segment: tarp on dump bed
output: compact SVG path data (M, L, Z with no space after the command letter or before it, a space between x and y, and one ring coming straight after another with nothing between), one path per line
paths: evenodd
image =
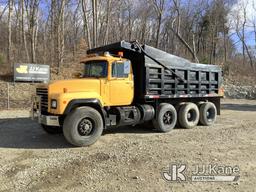
M204 64L193 63L186 59L171 54L147 45L142 45L143 49L152 57L153 57L167 67L194 69L203 69L207 68L209 70L213 70L217 71L221 70L218 66L214 65ZM103 53L107 51L116 55L118 51L122 51L125 53L130 52L134 52L139 53L139 55L145 59L145 66L149 65L151 66L156 64L153 60L144 55L138 48L134 47L134 46L133 42L120 41L115 43L88 50L86 54L97 53Z

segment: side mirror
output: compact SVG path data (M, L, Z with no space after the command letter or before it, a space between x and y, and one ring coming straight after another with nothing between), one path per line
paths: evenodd
M130 74L130 61L124 61L124 74Z
M73 78L82 78L83 77L82 73L78 72L76 73L74 73L72 74Z

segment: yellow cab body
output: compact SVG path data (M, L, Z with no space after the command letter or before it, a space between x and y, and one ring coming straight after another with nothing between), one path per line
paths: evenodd
M52 83L48 85L48 113L55 114L59 115L63 114L66 108L70 102L75 100L92 99L97 99L102 107L109 106L122 106L129 105L132 103L134 95L134 86L132 70L129 60L108 55L106 56L100 56L86 57L80 61L83 66L84 64L84 69L89 76L84 75L80 79L63 80L57 81ZM102 70L101 66L105 66L104 69L104 73L100 76L93 76L93 73L97 73L97 70ZM57 103L56 107L52 108L51 103L52 101L56 101ZM122 74L122 70L125 65L127 69L126 74Z

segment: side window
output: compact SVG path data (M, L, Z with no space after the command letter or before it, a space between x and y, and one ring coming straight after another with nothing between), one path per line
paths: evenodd
M127 78L130 72L130 62L126 61L124 62L113 62L112 65L112 77L123 78Z

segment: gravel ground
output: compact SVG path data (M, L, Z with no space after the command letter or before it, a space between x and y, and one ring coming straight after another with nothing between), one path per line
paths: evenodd
M176 129L166 134L155 133L143 127L136 128L132 127L107 130L97 143L89 147L77 148L70 146L61 135L48 135L41 130L38 124L27 118L29 113L23 110L5 111L0 111L0 184L0 191L118 191L196 191L255 191L256 187L256 128L256 100L224 100L222 104L222 114L215 125L211 127L205 127L199 126L193 129ZM198 164L212 164L232 166L240 166L240 179L235 182L165 182L161 176L161 170L173 163L186 163L188 167ZM188 169L186 175L190 174L192 170Z

